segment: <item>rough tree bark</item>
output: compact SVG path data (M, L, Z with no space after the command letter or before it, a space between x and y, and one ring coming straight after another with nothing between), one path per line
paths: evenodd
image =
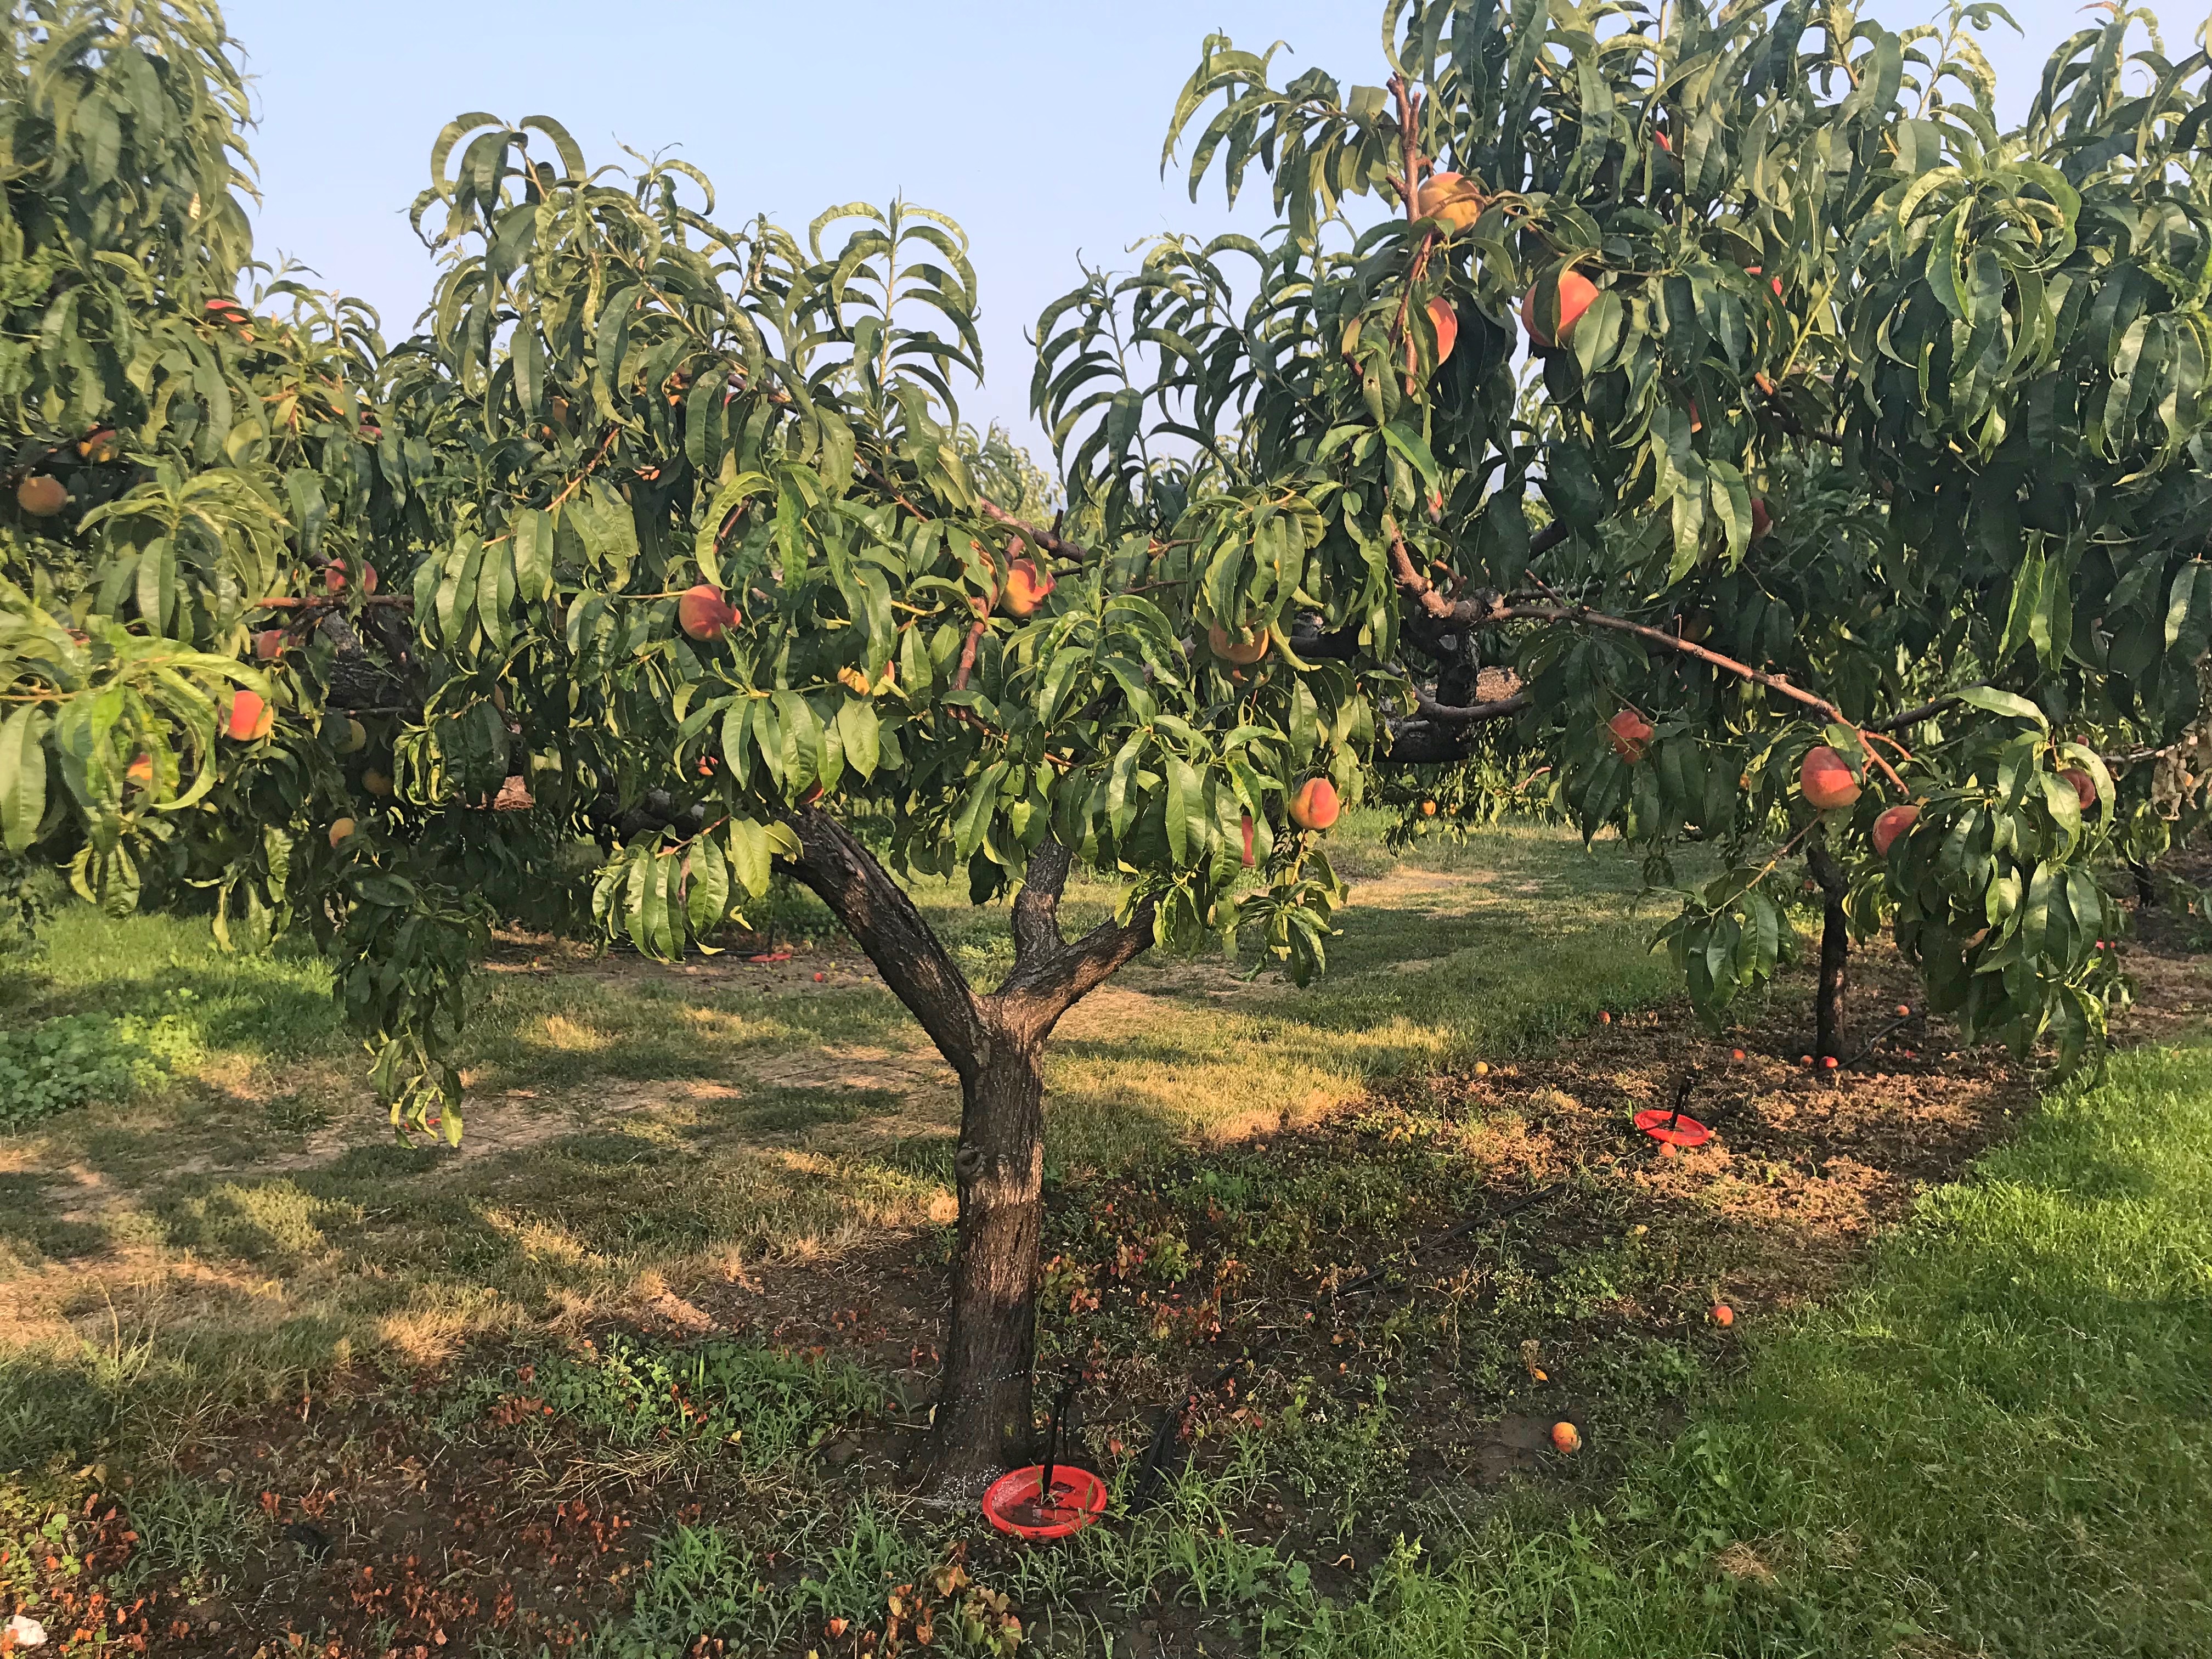
M1815 1009L1816 1021L1815 1056L1840 1060L1845 1036L1850 941L1844 902L1848 884L1845 873L1823 843L1814 841L1808 851L1808 866L1824 898Z
M830 817L811 808L787 817L802 847L793 870L855 939L961 1079L963 1112L954 1168L960 1209L950 1321L925 1475L928 1484L963 1492L1030 1453L1035 1431L1031 1393L1043 1166L1042 1058L1049 1033L1071 1006L1145 949L1152 938L1152 907L1142 904L1126 924L1107 921L1073 942L1062 936L1056 911L1072 862L1066 848L1048 838L1032 855L1012 911L1015 967L994 993L975 994L907 895L861 843Z

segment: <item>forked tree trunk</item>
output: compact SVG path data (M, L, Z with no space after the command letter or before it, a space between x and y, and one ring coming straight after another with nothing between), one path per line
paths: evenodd
M957 1252L951 1285L950 1322L924 1478L930 1486L967 1494L998 1469L1028 1456L1035 1432L1031 1395L1043 1166L1042 1062L1045 1041L1067 1008L1149 945L1153 908L1140 903L1127 923L1107 922L1071 942L1060 933L1056 908L1072 862L1064 848L1048 839L1031 857L1012 914L1016 965L996 993L976 995L909 898L859 841L819 810L800 810L786 817L801 843L793 873L830 906L961 1078L963 1107L955 1170L959 1206Z
M1808 853L1808 866L1824 896L1815 1009L1816 1023L1815 1054L1820 1060L1840 1060L1845 1039L1850 946L1849 925L1844 906L1848 885L1844 873L1825 847L1815 842Z

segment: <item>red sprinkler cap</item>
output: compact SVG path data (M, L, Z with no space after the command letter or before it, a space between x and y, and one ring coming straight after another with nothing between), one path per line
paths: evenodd
M1050 1492L1040 1492L1045 1472L1042 1465L1016 1468L995 1480L984 1494L981 1505L987 1519L1000 1532L1034 1541L1065 1537L1093 1523L1104 1513L1109 1494L1105 1483L1096 1474L1069 1464L1055 1464Z

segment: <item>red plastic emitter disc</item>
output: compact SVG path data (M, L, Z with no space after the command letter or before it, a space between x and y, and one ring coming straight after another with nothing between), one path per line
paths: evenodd
M1070 1464L1055 1465L1051 1492L1039 1492L1045 1472L1042 1466L1029 1466L1009 1472L994 1481L984 1494L981 1505L987 1519L1000 1531L1033 1540L1065 1537L1091 1524L1103 1513L1108 1499L1108 1487L1097 1475Z
M1701 1145L1710 1139L1711 1132L1704 1123L1686 1115L1679 1116L1668 1109L1653 1108L1638 1112L1634 1118L1635 1127L1660 1142L1683 1147L1691 1147Z

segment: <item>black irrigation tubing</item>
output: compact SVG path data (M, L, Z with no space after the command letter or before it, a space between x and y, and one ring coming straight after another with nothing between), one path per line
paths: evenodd
M1194 1384L1155 1413L1149 1445L1137 1474L1127 1507L1133 1514L1154 1504L1172 1464L1184 1414L1198 1399L1214 1391L1273 1346L1270 1341L1245 1350L1236 1361L1218 1370L1202 1385ZM1488 1224L1504 1221L1563 1190L1567 1182L1557 1179L1499 1207L1474 1209L1431 1239L1405 1250L1334 1290L1338 1297L1363 1290L1405 1259L1434 1249Z
M1839 1063L1838 1070L1854 1068L1870 1055L1877 1046L1888 1036L1913 1020L1924 1018L1924 1012L1908 1010L1905 1013L1893 1017L1890 1022L1875 1033L1854 1056Z

